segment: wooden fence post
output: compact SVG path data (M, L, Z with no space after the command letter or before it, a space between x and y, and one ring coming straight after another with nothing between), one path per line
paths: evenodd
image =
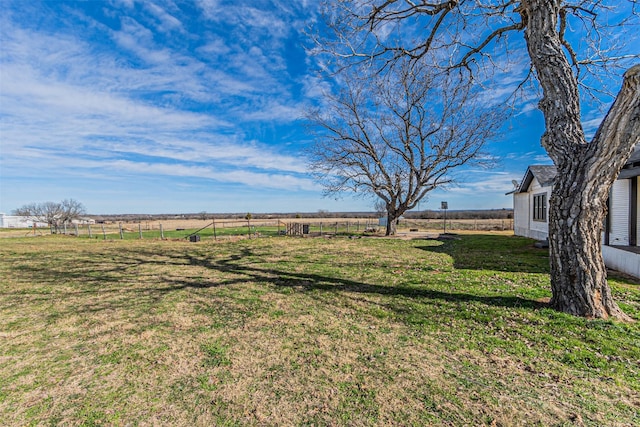
M106 240L106 233L105 229L104 224L102 224L103 240Z
M88 232L89 238L92 238L92 233L91 226L92 225L88 224Z
M212 224L213 226L214 240L217 240L217 232L216 227L215 218L213 218L213 224Z
M142 233L141 223L139 223L139 239L142 239L143 238Z
M79 237L78 224L76 223L74 224L75 228L75 233L76 237Z
M159 226L160 228L161 240L164 240L164 232L162 223L161 222Z

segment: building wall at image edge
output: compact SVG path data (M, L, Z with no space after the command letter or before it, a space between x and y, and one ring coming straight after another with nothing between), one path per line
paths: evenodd
M26 217L10 215L7 215L3 213L0 213L0 228L32 228L34 225L34 221L30 220ZM36 227L46 227L49 226L45 223L39 222L35 222Z
M526 191L520 193L514 192L514 234L538 240L544 240L548 238L548 208L546 221L533 221L533 197L538 194L546 193L548 202L551 191L551 186L541 187L538 180L534 178ZM629 246L630 190L632 182L628 179L620 179L615 181L612 187L610 201L610 214L609 245ZM640 254L635 253L610 246L602 245L602 251L603 259L608 267L640 279ZM640 200L640 186L639 186L637 200ZM640 214L637 226L640 231Z

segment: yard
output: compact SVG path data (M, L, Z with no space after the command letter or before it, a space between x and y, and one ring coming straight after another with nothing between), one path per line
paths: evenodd
M532 241L503 233L467 234L453 240L354 238L300 238L276 237L234 241L109 240L51 236L0 239L0 419L3 425L350 425L560 425L625 426L640 425L640 322L627 324L579 319L555 312L545 306L550 296L547 252L533 248ZM611 279L615 299L628 314L640 320L640 285L619 277Z

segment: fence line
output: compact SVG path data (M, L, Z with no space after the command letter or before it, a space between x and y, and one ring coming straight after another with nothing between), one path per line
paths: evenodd
M64 226L59 232L77 237L127 240L136 239L189 239L194 235L198 235L198 239L213 239L239 237L252 238L282 236L319 236L381 234L385 232L385 226L379 225L378 220L369 219L351 220L335 220L331 219L321 220L292 219L287 221L279 220L222 220L194 221L173 221L169 224L161 222L111 223L94 224L100 228L102 236L96 235L91 224L75 224L71 227ZM477 220L447 220L446 231L498 231L513 230L513 219ZM397 226L398 233L435 231L442 232L446 228L443 219L402 219Z

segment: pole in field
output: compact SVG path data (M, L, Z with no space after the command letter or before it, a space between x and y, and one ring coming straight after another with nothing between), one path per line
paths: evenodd
M441 208L444 212L444 220L443 233L446 234L446 214L448 207L448 202L446 201L442 201L441 204Z
M252 218L252 214L251 213L247 213L247 214L245 217L245 218L247 221L248 234L248 238L251 239L251 226L250 222Z

